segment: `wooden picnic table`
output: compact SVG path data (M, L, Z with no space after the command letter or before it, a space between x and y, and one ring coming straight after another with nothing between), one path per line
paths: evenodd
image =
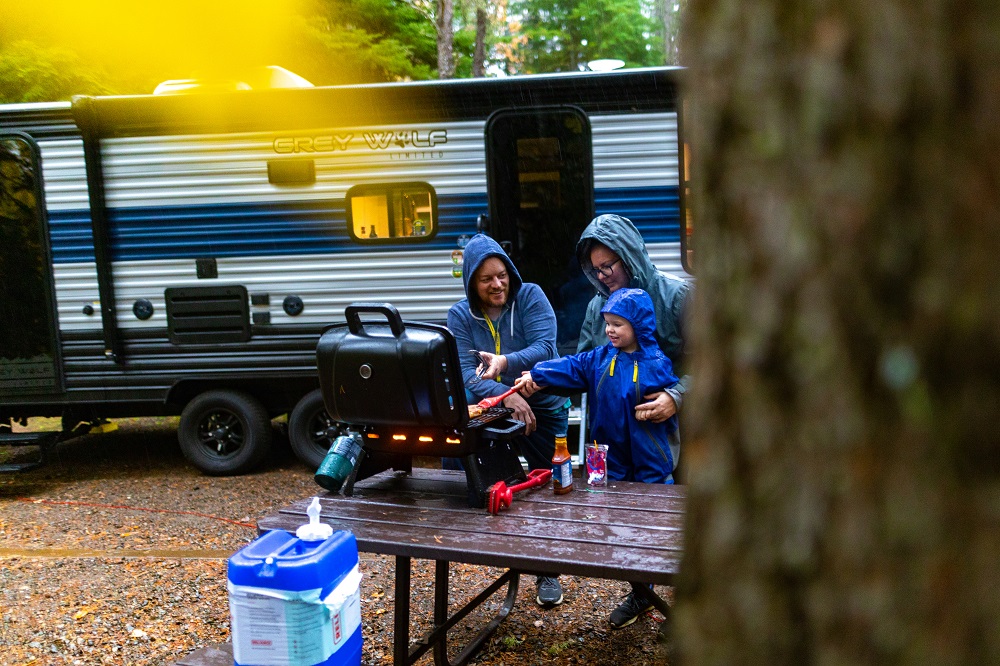
M387 471L356 483L352 496L321 494L321 520L337 530L349 530L355 535L360 551L395 556L394 664L411 664L432 648L436 665L448 665L447 631L506 584L508 592L499 612L459 654L454 663L459 665L471 659L514 607L520 573L573 575L671 586L680 564L686 494L685 486L615 482L600 490L588 490L582 479L575 479L574 491L555 496L550 485L517 493L510 507L496 515L468 506L465 476L462 472L415 468L409 475ZM435 560L435 589L433 630L411 645L409 630L411 558ZM503 568L507 571L459 611L448 617L448 570L452 562ZM259 531L282 529L293 531L308 519L306 509L312 498L308 496L258 521ZM664 600L644 586L634 588L668 618L670 610ZM194 660L183 664L211 663Z

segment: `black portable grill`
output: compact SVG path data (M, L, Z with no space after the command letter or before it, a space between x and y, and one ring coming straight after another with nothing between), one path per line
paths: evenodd
M317 348L318 369L325 405L332 418L362 435L363 453L343 491L350 495L354 481L391 468L411 473L413 456L456 457L464 461L470 507L486 507L488 489L494 482L518 483L526 478L510 439L524 431L524 424L510 417L511 409L497 406L470 420L455 338L447 328L433 324L402 321L395 307L387 303L353 303L345 309L346 323L329 326L320 338ZM383 315L388 323L362 322L362 314Z

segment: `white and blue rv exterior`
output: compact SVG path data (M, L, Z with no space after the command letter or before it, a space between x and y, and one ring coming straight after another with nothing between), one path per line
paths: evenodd
M322 328L343 319L345 306L356 301L390 301L407 320L443 322L449 307L464 295L460 256L465 241L479 230L489 233L507 246L526 280L542 284L558 314L561 348L573 350L584 306L593 293L572 258L578 235L595 214L618 213L635 221L660 269L684 275L681 258L677 70L661 69L320 88L75 99L72 103L0 106L0 158L9 191L33 191L35 199L3 219L8 206L0 201L4 229L0 318L0 428L32 416L63 416L64 426L114 417L181 414L179 437L187 458L208 474L247 472L267 453L271 417L289 412L292 447L306 463L317 466L337 429L326 416L317 388L315 345Z

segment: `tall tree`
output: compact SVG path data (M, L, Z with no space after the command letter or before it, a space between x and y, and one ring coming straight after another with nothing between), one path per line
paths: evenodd
M455 76L460 78L485 76L488 69L505 63L498 50L502 33L506 31L507 19L507 0L460 0L455 3L454 24L456 28L454 34L454 54Z
M454 5L453 0L436 0L437 51L438 55L438 78L443 79L453 78L455 72L453 51L454 47L453 21L454 17Z
M680 65L678 42L681 19L687 0L659 0L654 5L653 14L654 18L659 24L659 34L662 41L663 65Z
M472 68L472 77L483 77L485 74L486 56L486 40L489 23L489 17L485 8L481 7L476 7L475 12L476 16L475 27L475 43Z
M686 412L685 439L690 486L686 551L677 593L676 634L685 663L1000 664L1000 596L997 592L1000 543L1000 447L996 421L1000 396L1000 299L995 272L1000 249L1000 2L929 0L834 3L817 0L690 0L684 31L690 111L685 120L692 147L699 274L694 323L696 391Z

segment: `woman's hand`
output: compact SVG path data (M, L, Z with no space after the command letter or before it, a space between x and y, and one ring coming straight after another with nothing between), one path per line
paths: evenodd
M635 416L638 421L651 421L655 423L660 423L670 418L677 412L676 405L672 397L666 391L663 391L643 396L648 402L635 406Z
M506 356L494 354L480 350L479 355L485 363L477 368L477 372L482 369L480 376L481 380L490 380L495 379L503 373L508 368Z

